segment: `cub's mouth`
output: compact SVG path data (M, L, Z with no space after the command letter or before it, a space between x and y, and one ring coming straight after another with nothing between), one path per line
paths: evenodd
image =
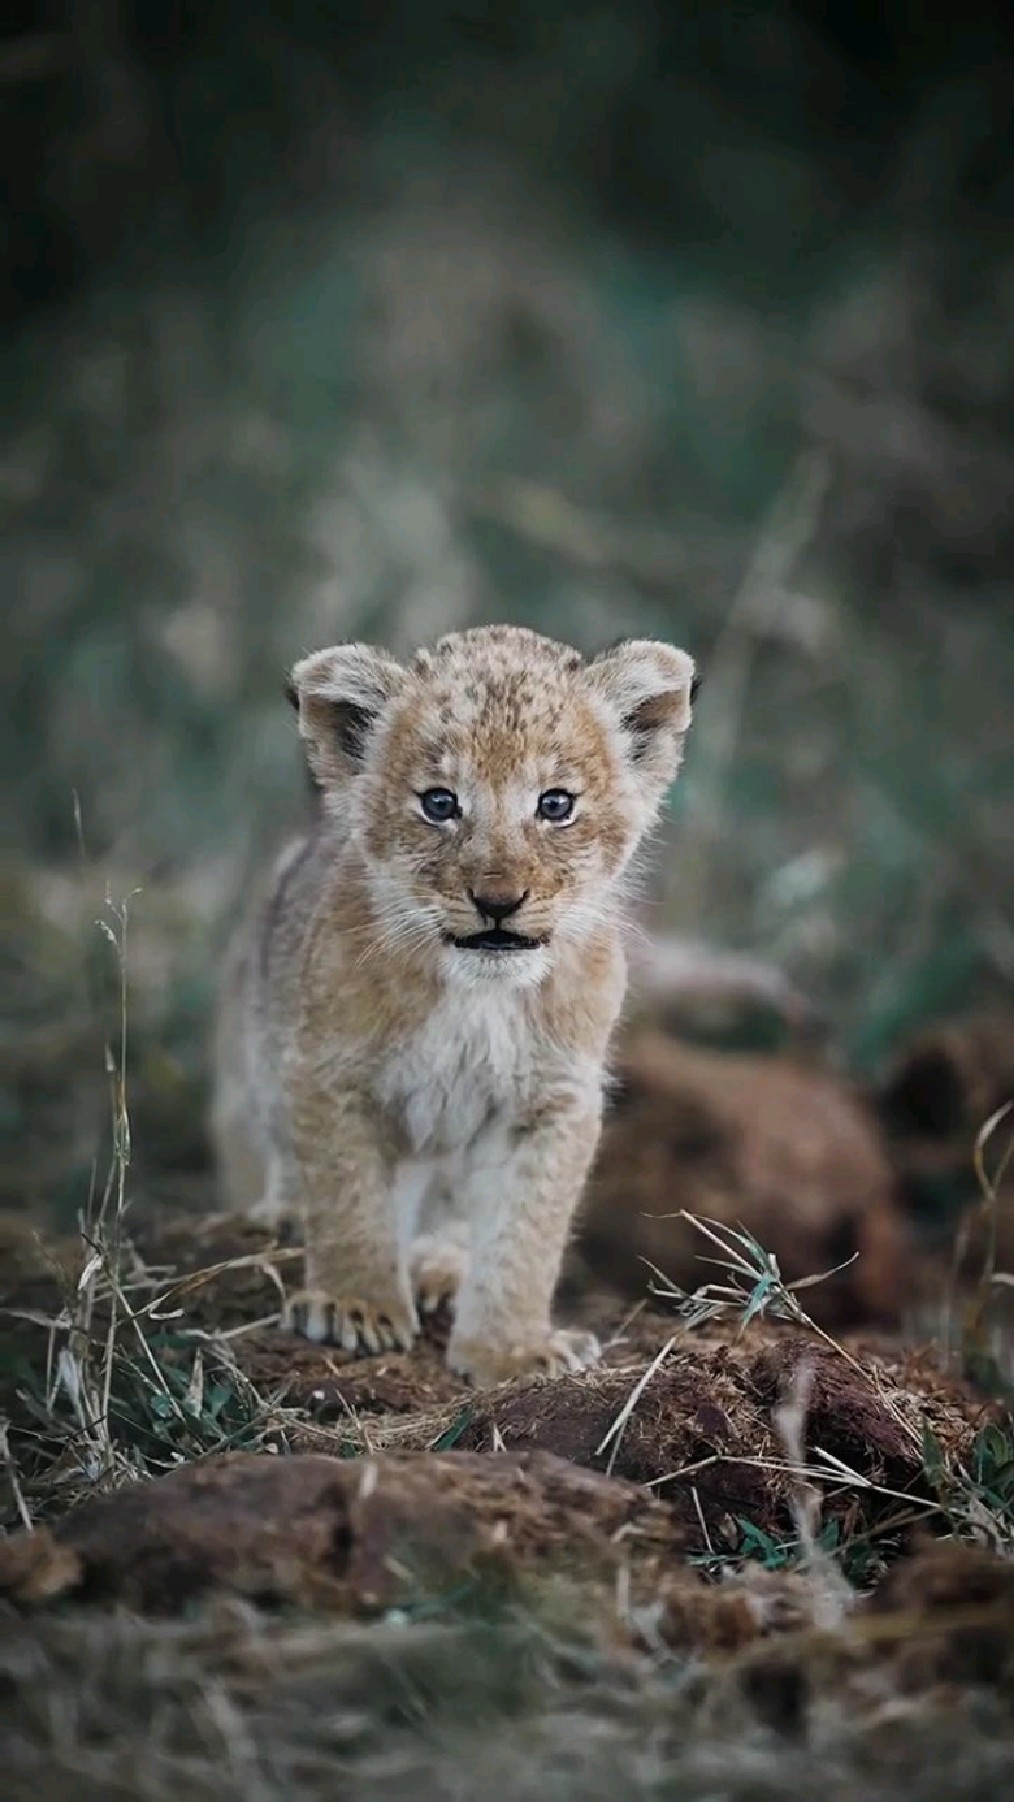
M468 936L448 935L448 942L458 949L503 953L538 949L546 943L546 939L529 936L498 927L484 929Z

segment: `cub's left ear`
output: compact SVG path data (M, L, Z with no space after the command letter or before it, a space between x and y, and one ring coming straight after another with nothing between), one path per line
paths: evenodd
M628 756L643 790L651 801L658 804L677 772L682 758L684 736L690 723L697 682L693 657L679 648L648 640L629 640L596 658L587 668L587 679L599 696L609 704L626 741Z

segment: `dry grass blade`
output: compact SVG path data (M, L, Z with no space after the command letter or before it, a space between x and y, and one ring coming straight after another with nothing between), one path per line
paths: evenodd
M169 1318L164 1311L167 1305L185 1299L220 1276L248 1269L258 1270L274 1283L281 1295L284 1289L275 1267L275 1260L293 1260L302 1258L304 1252L298 1247L271 1246L262 1252L241 1255L220 1261L187 1274L135 1312L135 1321L149 1315L157 1321Z
M985 1159L987 1147L998 1128L1014 1109L1014 1101L1007 1101L985 1121L976 1138L973 1156L974 1167L987 1220L987 1240L984 1264L980 1280L983 1287L992 1282L995 1271L996 1253L998 1196L1001 1183L1014 1153L1014 1130L1010 1135L993 1174L987 1172Z
M106 1042L105 1063L110 1088L111 1156L104 1185L93 1180L80 1220L81 1266L58 1312L14 1308L10 1315L48 1329L45 1382L38 1391L18 1390L25 1412L12 1445L8 1434L2 1443L10 1490L19 1519L30 1525L33 1501L41 1513L68 1506L77 1488L112 1487L237 1444L252 1447L289 1428L290 1418L256 1392L226 1348L225 1335L163 1331L177 1315L171 1305L236 1268L258 1268L280 1284L271 1259L302 1255L286 1248L224 1260L174 1281L144 1266L125 1233L131 1142L127 1089L128 1036L127 1001L129 898L118 905L107 898L106 916L97 923L117 958L119 1027L116 1048Z
M596 1449L596 1456L602 1456L608 1446L612 1447L606 1470L607 1476L612 1474L622 1440L623 1433L640 1399L651 1380L677 1342L677 1336L672 1336L663 1346L642 1374Z
M707 1320L737 1315L743 1327L765 1313L807 1329L871 1386L904 1433L918 1442L917 1432L880 1388L874 1372L856 1358L808 1314L796 1297L799 1291L815 1285L845 1267L852 1259L819 1275L811 1275L785 1283L776 1260L745 1227L734 1228L701 1217L681 1209L674 1217L685 1220L723 1253L721 1259L701 1259L729 1270L730 1285L706 1284L688 1294L651 1266L657 1281L651 1293L674 1304L689 1329Z
M17 1514L23 1526L29 1531L33 1530L33 1520L22 1490L16 1462L11 1452L9 1441L9 1421L0 1419L0 1459L10 1487Z
M986 1154L989 1144L1014 1107L1014 1101L1007 1101L987 1118L977 1133L973 1151L973 1167L979 1190L979 1206L966 1212L959 1224L954 1243L939 1332L947 1359L958 1353L964 1367L978 1360L990 1361L988 1324L993 1290L1014 1280L1009 1274L996 1271L997 1232L1000 1189L1014 1152L1014 1130L1010 1135L992 1174L987 1169ZM960 1299L963 1274L976 1219L986 1225L983 1259L974 1294L962 1310ZM956 1334L955 1323L960 1321L960 1329Z

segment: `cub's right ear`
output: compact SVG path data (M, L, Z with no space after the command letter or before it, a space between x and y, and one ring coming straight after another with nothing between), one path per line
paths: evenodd
M293 666L286 690L298 708L299 726L312 772L323 788L340 782L361 768L368 740L380 712L401 686L405 673L401 666L383 650L361 643L349 643L317 652Z

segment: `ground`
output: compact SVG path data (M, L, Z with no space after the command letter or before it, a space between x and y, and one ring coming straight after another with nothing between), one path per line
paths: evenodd
M599 1330L607 1349L600 1369L559 1380L518 1380L484 1393L467 1389L443 1365L444 1317L412 1354L356 1359L293 1339L277 1327L281 1286L299 1280L296 1241L233 1217L131 1214L118 1208L116 1161L108 1194L81 1238L42 1235L19 1213L1 1221L8 1536L0 1545L0 1701L11 1795L238 1797L329 1794L343 1780L364 1798L431 1797L776 1796L795 1786L873 1796L995 1795L1014 1775L1014 1432L1002 1382L896 1330L833 1332L820 1322L819 1287L794 1289L749 1233L694 1217L679 1223L723 1264L706 1290L662 1283L631 1306L577 1258L562 1292L565 1311Z

